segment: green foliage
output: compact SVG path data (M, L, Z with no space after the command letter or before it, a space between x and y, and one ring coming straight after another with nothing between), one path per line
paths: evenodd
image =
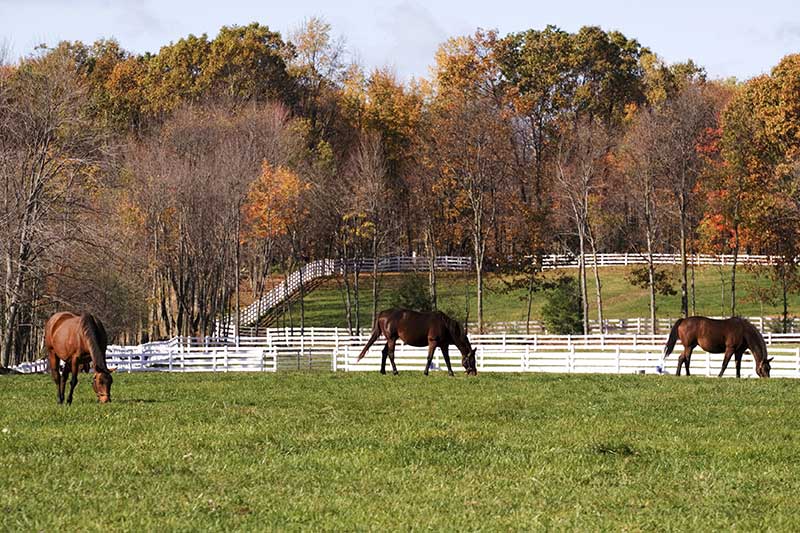
M674 286L675 281L671 271L666 269L656 267L654 270L654 278L655 292L660 295L667 296L675 296L677 292ZM647 290L649 287L649 275L647 265L632 268L625 278L632 286Z
M0 376L1 529L11 531L134 531L437 530L706 531L710 530L791 531L800 529L797 507L800 418L796 416L796 382L787 379L755 380L586 375L479 375L476 379L448 378L439 371L424 379L420 370L391 379L375 373L181 374L115 374L113 403L98 406L85 374L81 376L72 407L57 406L50 376ZM665 408L680 404L680 412L665 416ZM64 497L73 494L67 510Z
M392 294L392 306L419 311L429 311L433 310L433 303L430 294L427 281L423 276L414 273L410 273L403 276L400 283Z
M582 333L583 312L581 307L580 292L579 284L575 278L565 276L556 280L554 287L547 291L546 300L542 310L542 319L550 332L556 334L575 334Z

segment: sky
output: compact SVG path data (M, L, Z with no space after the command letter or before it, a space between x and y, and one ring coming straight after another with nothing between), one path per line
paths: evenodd
M368 67L390 66L403 78L427 76L437 46L451 36L470 34L478 28L499 30L501 35L552 24L571 32L585 25L597 25L606 30L618 30L648 47L670 63L691 59L705 67L711 78L737 77L740 81L768 71L786 54L800 52L800 0L717 1L679 0L652 2L628 0L524 0L436 0L424 2L417 0L291 0L226 0L220 1L192 0L0 0L0 41L10 48L12 57L28 54L40 43L52 45L61 40L79 40L89 43L101 37L115 37L125 49L135 52L157 52L161 46L190 34L215 36L222 25L242 25L257 21L285 35L311 16L320 16L332 24L334 36L342 36L352 57Z

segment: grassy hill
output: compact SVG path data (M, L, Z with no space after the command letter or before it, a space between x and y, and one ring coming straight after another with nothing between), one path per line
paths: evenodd
M533 530L630 531L800 530L797 496L800 491L800 419L796 415L795 380L740 380L646 376L482 375L472 379L414 372L395 377L373 374L291 373L271 374L117 374L112 404L98 405L84 376L71 408L55 404L55 388L47 376L0 376L0 530L8 531L437 530Z
M601 269L605 314L607 318L649 317L649 297L646 289L635 287L626 279L631 267L607 267ZM729 267L698 267L695 272L697 314L714 316L730 314ZM307 296L305 307L307 326L345 326L346 322L340 281L331 279ZM525 290L507 292L501 278L489 275L484 305L485 318L489 322L525 321L526 312ZM755 295L772 284L764 270L750 272L740 268L737 274L738 314L745 316L778 316L782 311L780 301L760 302ZM469 297L471 321L476 318L475 283L473 273L444 273L439 275L439 308L460 317L465 316L465 303ZM680 317L679 275L676 267L673 271L674 286L678 295L658 297L658 317ZM386 274L382 277L379 309L389 307L403 274ZM365 275L361 283L360 296L362 325L371 323L371 287L369 277ZM540 293L533 296L532 317L538 319L545 296ZM596 310L593 278L589 278L590 318L596 318ZM800 296L793 294L790 301L790 314L800 307ZM293 318L298 324L299 304L293 311ZM560 272L567 275L577 276L575 269ZM279 325L290 323L288 317L284 317ZM549 271L548 276L560 275Z

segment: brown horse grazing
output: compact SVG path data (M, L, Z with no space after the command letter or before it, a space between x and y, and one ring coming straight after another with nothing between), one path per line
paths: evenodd
M742 355L748 348L754 356L758 377L769 378L771 358L767 359L767 348L762 336L755 326L745 319L737 317L721 320L697 316L676 320L671 330L664 352L664 359L672 352L679 337L684 348L679 358L676 375L680 376L682 364L686 369L686 376L690 375L689 368L692 351L698 345L708 353L725 353L719 377L723 375L732 355L735 356L737 378L740 378Z
M441 312L419 312L403 309L387 309L379 314L371 336L358 358L359 362L382 333L387 341L382 351L381 374L385 374L386 360L388 355L394 374L398 374L394 359L395 346L398 339L411 346L420 347L428 346L428 356L424 374L428 375L436 347L441 349L450 376L454 376L449 357L449 345L454 344L462 354L462 365L468 375L477 375L475 357L476 350L472 348L466 334L459 323Z
M95 372L92 385L100 403L105 403L111 400L112 371L106 365L107 334L101 322L89 314L76 315L68 312L59 312L50 317L45 326L45 346L48 352L48 359L51 375L58 388L58 402L63 404L67 377L72 373L67 404L72 403L74 389L78 380L78 374L81 369L88 369L88 363L92 361ZM65 361L64 369L59 372L59 361Z

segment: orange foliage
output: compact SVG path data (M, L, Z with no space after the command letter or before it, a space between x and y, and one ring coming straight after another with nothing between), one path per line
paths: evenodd
M309 214L308 208L303 201L303 194L310 189L309 184L303 182L299 176L292 170L282 166L274 167L265 160L262 165L262 172L258 179L251 185L244 208L245 218L250 231L246 233L246 238L259 238L272 239L288 234L292 227Z

